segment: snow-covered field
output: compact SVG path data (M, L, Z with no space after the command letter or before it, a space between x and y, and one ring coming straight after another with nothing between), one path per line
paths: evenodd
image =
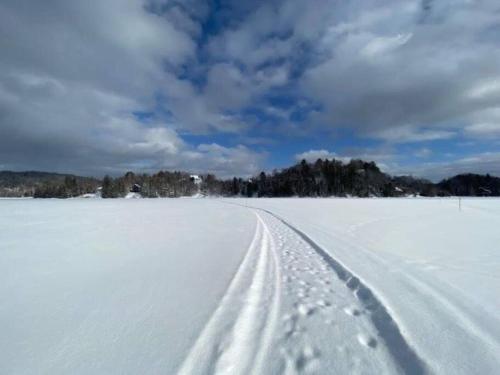
M258 199L16 200L0 199L0 374L254 374L425 374L498 374L500 364L500 199L463 199L461 212L456 199Z

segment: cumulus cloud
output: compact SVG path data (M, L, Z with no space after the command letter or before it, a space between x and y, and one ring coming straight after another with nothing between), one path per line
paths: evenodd
M207 170L226 175L232 174L247 175L256 171L256 165L263 161L263 154L238 146L232 148L198 147L187 144L174 129L172 124L153 121L141 122L130 113L140 104L129 98L117 96L107 92L102 92L76 84L72 86L54 80L29 77L20 81L14 80L9 91L0 91L0 97L7 97L2 102L2 126L0 130L0 157L5 168L23 169L27 164L30 168L100 175L104 173L118 174L128 170L153 171L166 168L181 168L200 171ZM30 97L29 105L24 101Z
M234 176L236 170L238 175L247 177L255 175L260 171L260 167L264 158L266 157L266 153L260 153L253 151L246 146L240 145L230 148L213 143L211 144L201 144L193 151L186 153L186 168L195 168L195 170L209 172L225 178Z
M365 134L379 134L391 141L401 138L386 136L412 127L412 135L406 130L402 140L418 141L446 137L462 128L476 111L496 106L498 102L498 80L500 69L495 62L500 57L496 38L487 31L498 26L497 5L492 1L484 1L480 7L470 2L456 2L445 7L438 6L423 10L419 2L400 2L385 6L360 6L360 2L350 2L345 5L350 15L340 23L333 24L323 36L324 57L319 59L318 63L307 70L302 80L304 89L323 104L326 109L318 120L330 126L350 126Z
M335 153L324 149L319 149L321 150L309 150L295 155L296 162L297 161L305 160L309 162L314 162L319 159L334 159L338 157L339 156Z
M500 107L478 111L472 115L472 119L471 123L466 125L464 129L465 136L476 139L500 139Z
M290 0L258 3L247 16L211 39L209 49L216 57L235 62L245 67L250 75L264 64L293 64L292 75L284 82L296 84L298 96L305 94L322 107L322 111L316 111L307 121L328 128L349 127L362 135L377 137L392 142L417 142L450 138L463 129L477 112L497 106L500 69L495 63L500 57L494 30L498 30L498 4L494 1L483 1L480 6L468 1L450 2L443 0L430 3L418 1L401 2L388 0L380 3L370 3L363 1L346 2Z
M416 142L440 140L452 138L456 135L454 131L446 130L438 130L426 128L421 128L414 126L401 125L397 127L382 129L374 131L367 131L368 136L388 141L394 143L403 143Z
M378 163L380 168L387 171L388 167L387 162L393 161L397 156L388 149L384 148L372 149L352 148L344 150L341 154L323 149L316 150L312 149L295 155L295 160L298 161L305 160L309 162L314 162L318 159L335 159L347 163L354 159L359 159L367 161L374 161Z
M154 109L156 93L166 91L165 87L174 87L181 100L189 99L190 103L197 104L197 95L191 84L187 84L166 69L165 65L174 71L195 57L195 42L191 35L197 33L195 22L178 7L156 14L145 10L146 3L138 0L110 1L96 3L57 1L45 4L22 1L4 1L0 6L0 43L2 50L0 61L0 156L3 168L20 169L41 169L99 175L106 173L119 174L126 170L154 171L163 168L180 168L211 171L226 175L233 174L246 175L254 172L264 155L241 146L216 149L214 144L211 149L186 143L178 133L196 126L196 121L190 122L193 117L204 117L202 123L213 123L216 128L239 128L243 126L229 116L206 109L210 104L205 100L184 116L183 108L168 108L170 112L180 115L167 118L156 118L151 121L141 121L132 113Z

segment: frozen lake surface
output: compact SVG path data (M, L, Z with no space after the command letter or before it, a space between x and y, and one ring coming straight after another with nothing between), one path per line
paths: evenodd
M165 199L114 200L84 199L61 200L1 199L0 206L0 374L309 374L383 373L495 374L500 364L500 199L463 199L461 212L456 199Z

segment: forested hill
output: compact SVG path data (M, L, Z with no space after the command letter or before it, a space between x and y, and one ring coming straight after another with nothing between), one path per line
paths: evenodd
M0 171L0 196L7 197L29 197L34 196L35 192L42 187L46 190L48 196L55 196L64 188L68 190L72 196L76 196L90 192L94 192L100 184L99 180L94 178L84 177L67 174L63 174L47 172L31 171L18 172L10 171Z
M221 190L223 195L245 195L263 197L287 197L291 196L308 197L351 196L363 197L376 196L386 197L416 194L429 195L436 195L435 185L426 180L409 177L393 177L382 172L374 162L367 162L360 160L352 160L346 164L338 160L325 160L319 159L314 163L309 163L304 160L294 166L268 174L262 172L257 176L249 181L238 179L220 182L221 186L213 190Z
M468 174L461 174L442 181L437 185L440 190L445 191L452 195L459 196L500 196L500 178L488 175Z
M392 197L412 195L431 196L500 196L500 178L488 175L462 174L442 181L436 184L424 179L420 179L409 176L398 176L394 177L382 172L374 162L367 162L360 160L351 160L348 164L337 160L318 160L311 164L304 160L291 167L269 173L263 172L249 179L236 178L230 179L220 179L211 174L201 175L202 183L196 184L188 173L161 171L153 175L128 173L115 179L105 175L103 180L79 176L41 172L0 172L0 196L24 196L65 198L80 196L87 193L98 193L104 198L123 197L133 190L145 197L169 197L190 196L196 194L220 196L279 197L297 196L302 197L352 196L363 197Z

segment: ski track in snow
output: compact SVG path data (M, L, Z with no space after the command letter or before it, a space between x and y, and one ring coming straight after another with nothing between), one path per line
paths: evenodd
M268 229L261 217L257 213L257 225L255 235L247 253L220 304L199 337L180 369L178 374L249 374L253 369L258 370L259 366L265 359L267 348L276 323L278 309L279 287L279 267L275 247Z
M398 326L382 303L362 281L315 243L305 234L273 213L263 209L253 209L257 219L256 231L251 245L218 306L194 344L179 370L178 374L276 374L351 373L390 373L423 374L429 372L427 366L402 335Z

